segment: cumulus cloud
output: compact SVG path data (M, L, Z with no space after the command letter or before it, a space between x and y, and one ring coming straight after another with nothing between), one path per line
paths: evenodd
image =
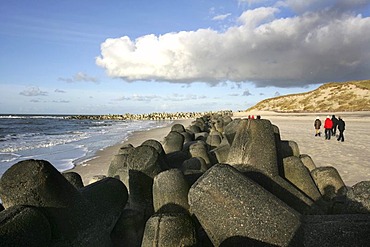
M157 36L152 34L145 35L133 40L127 36L107 39L101 46L101 54L96 60L96 64L106 69L108 75L112 77L118 77L128 81L142 80L153 81L166 81L176 83L206 82L212 86L226 81L243 82L252 82L258 87L274 86L279 87L295 87L331 81L340 81L362 79L368 79L370 68L370 31L370 17L364 17L354 11L369 1L362 0L348 1L342 0L318 1L320 0L298 1L287 0L272 4L271 7L261 7L245 11L240 15L236 24L224 31L220 31L209 29L202 29L169 33ZM291 17L279 17L286 7L297 11L298 15ZM258 1L243 1L251 4Z
M324 11L341 13L345 11L352 11L360 9L365 7L370 4L368 0L324 0L326 1L318 0L284 0L286 1L281 1L277 4L279 5L287 7L298 13L312 12L324 10Z
M30 87L19 93L20 95L33 97L36 96L47 96L48 94L48 92L40 90L40 88L36 86L31 86L33 87Z
M63 81L68 83L81 82L88 82L99 83L99 80L95 77L90 76L82 72L77 72L73 77L69 78L59 77L58 79L59 81Z

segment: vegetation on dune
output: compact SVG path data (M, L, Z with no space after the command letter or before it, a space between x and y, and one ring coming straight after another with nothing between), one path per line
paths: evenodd
M347 111L370 111L370 80L362 80L360 81L350 81L341 83L337 82L331 82L323 84L315 90L308 92L297 94L293 94L266 99L260 102L246 111L257 110L261 110L283 112L318 112L316 111L324 112Z

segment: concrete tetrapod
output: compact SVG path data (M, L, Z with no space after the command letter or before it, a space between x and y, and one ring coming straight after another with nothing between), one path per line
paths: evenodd
M217 164L211 168L200 178L192 186L189 192L189 197L190 211L195 215L215 246L219 246L224 242L234 238L238 238L237 243L242 244L257 242L261 244L269 244L281 246L295 245L297 240L295 237L297 231L300 227L300 214L289 207L272 194L234 168L228 165Z
M123 183L118 180L111 178L103 180L86 187L79 191L65 179L63 175L52 166L49 162L42 160L26 160L17 163L7 170L3 175L0 181L0 195L6 209L13 206L22 205L37 207L47 218L51 225L52 243L61 246L106 246L111 244L110 234L127 200L127 191ZM110 211L104 211L103 208L110 208Z

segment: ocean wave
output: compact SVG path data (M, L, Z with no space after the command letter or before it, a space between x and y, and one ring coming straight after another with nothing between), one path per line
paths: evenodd
M64 119L68 116L45 116L39 115L41 116L35 115L0 115L0 119L29 119L27 118L34 119L49 119L47 118L54 119Z
M15 141L8 141L5 146L0 145L0 152L7 153L12 153L27 150L43 148L48 148L59 145L67 144L85 139L89 138L89 134L85 132L81 132L80 134L76 135L59 135L59 138L51 138L46 135L42 135L38 133L24 134L19 135L18 140L12 139Z
M13 153L0 153L0 162L11 162L18 159L21 156Z

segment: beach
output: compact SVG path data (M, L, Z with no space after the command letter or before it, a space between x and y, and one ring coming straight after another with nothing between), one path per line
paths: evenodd
M170 132L172 125L176 124L176 123L184 125L185 127L189 126L194 119L185 119L183 120L174 120L172 124L166 126L143 131L136 131L122 142L112 146L106 148L97 152L94 158L87 160L83 161L75 166L74 168L68 171L77 172L81 176L83 181L85 185L89 184L95 176L100 175L106 175L111 161L114 155L117 154L120 147L126 144L131 144L136 147L140 145L145 141L149 139L153 139L161 142L166 135Z
M305 154L310 155L317 167L322 166L332 166L336 168L347 186L351 186L361 181L370 180L370 152L367 147L370 142L370 112L358 112L330 113L330 114L340 115L346 123L346 129L344 133L345 138L345 142L338 142L335 137L330 140L326 140L323 134L319 137L315 137L315 130L312 124L318 115L323 123L328 113L285 113L263 112L238 112L234 114L233 118L245 118L249 115L260 116L264 119L269 119L274 125L278 126L282 140L287 140L294 141L298 144L301 154ZM168 134L173 124L180 123L185 127L189 126L194 119L189 119L185 120L176 120L170 125L145 131L139 131L135 132L125 141L97 152L95 158L83 162L77 165L71 170L80 174L85 185L89 184L96 175L106 175L111 161L113 157L121 146L129 143L136 147L148 139L154 139L160 141Z

